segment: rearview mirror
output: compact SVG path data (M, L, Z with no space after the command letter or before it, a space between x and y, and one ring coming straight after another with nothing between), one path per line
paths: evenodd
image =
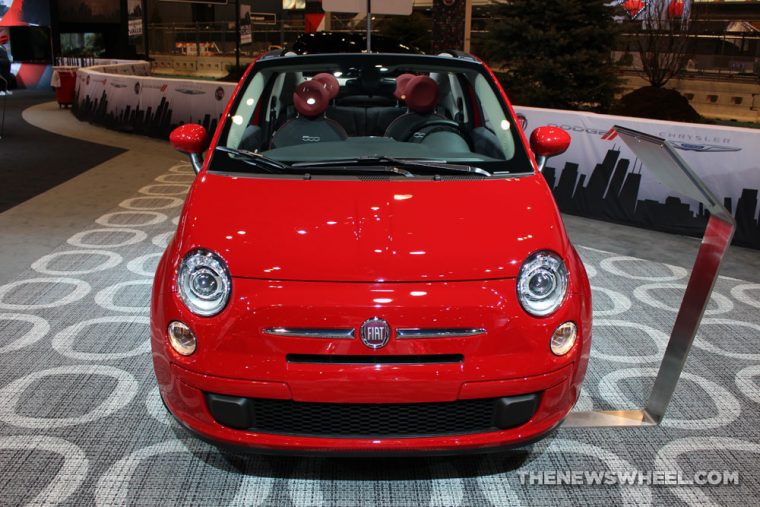
M549 126L543 126L535 129L530 136L530 146L535 155L539 171L542 171L548 158L562 154L569 148L571 141L570 135L563 129L559 127Z
M520 113L517 114L517 119L519 124L524 132L528 125L528 121L527 118L524 114Z
M170 142L176 150L189 155L191 160L194 171L197 175L202 168L203 164L202 152L208 147L209 142L206 130L203 126L196 124L186 124L178 127L173 130L169 137Z

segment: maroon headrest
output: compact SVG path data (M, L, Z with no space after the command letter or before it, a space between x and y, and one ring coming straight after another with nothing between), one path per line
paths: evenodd
M328 92L323 83L311 80L298 85L293 95L293 100L295 108L301 115L308 117L315 117L323 114L329 105L330 97Z
M396 79L396 88L393 94L397 99L401 100L405 100L406 96L406 88L410 80L416 76L410 73L405 73L400 75Z
M410 110L419 113L429 113L435 108L438 102L439 94L439 88L437 83L432 79L426 76L416 76L410 79L404 90L406 97L406 103Z
M339 93L340 89L340 85L337 79L333 74L327 73L320 73L314 76L313 76L312 80L317 81L323 83L329 94L330 99L336 98Z

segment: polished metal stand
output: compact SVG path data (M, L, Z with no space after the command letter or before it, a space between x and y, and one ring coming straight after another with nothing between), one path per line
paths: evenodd
M666 350L646 406L642 409L626 410L570 412L563 427L631 427L654 426L660 423L672 398L719 272L721 262L731 242L735 227L734 219L717 198L666 140L615 125L615 130L626 144L660 182L684 195L703 203L710 216Z

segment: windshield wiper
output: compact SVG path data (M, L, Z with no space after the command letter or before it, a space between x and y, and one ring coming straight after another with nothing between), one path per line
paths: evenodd
M292 167L318 167L343 165L347 166L351 165L380 164L395 164L400 167L414 168L437 169L450 172L459 173L476 174L489 177L493 174L481 168L468 165L449 164L444 160L440 160L405 158L397 158L380 155L369 155L360 157L309 162L294 163Z
M217 146L216 150L227 153L242 161L243 162L268 171L269 172L286 172L292 169L290 165L265 156L258 153L246 150L229 148L224 146Z
M313 172L333 172L340 164L333 163L329 164L313 163L299 163L290 165L265 156L264 155L246 150L229 148L224 146L217 146L216 150L230 154L235 158L245 163L272 173L288 173L301 172L303 169L307 175L309 168ZM370 173L389 173L401 175L408 178L414 177L414 174L404 169L393 167L362 167L360 171ZM353 166L349 164L344 167Z

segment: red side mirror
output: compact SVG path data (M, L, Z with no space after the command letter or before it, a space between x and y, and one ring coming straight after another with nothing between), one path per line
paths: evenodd
M530 139L530 145L536 157L547 158L562 154L569 148L571 141L570 135L563 129L559 127L547 126L543 126L535 129L532 133Z
M169 136L170 142L175 149L181 152L189 154L201 154L208 146L208 138L206 130L203 126L196 124L185 124L174 129Z
M186 154L190 155L193 168L196 174L201 171L203 164L202 152L207 149L209 144L208 137L206 130L203 126L196 124L185 124L174 129L169 136L170 142L175 149Z

